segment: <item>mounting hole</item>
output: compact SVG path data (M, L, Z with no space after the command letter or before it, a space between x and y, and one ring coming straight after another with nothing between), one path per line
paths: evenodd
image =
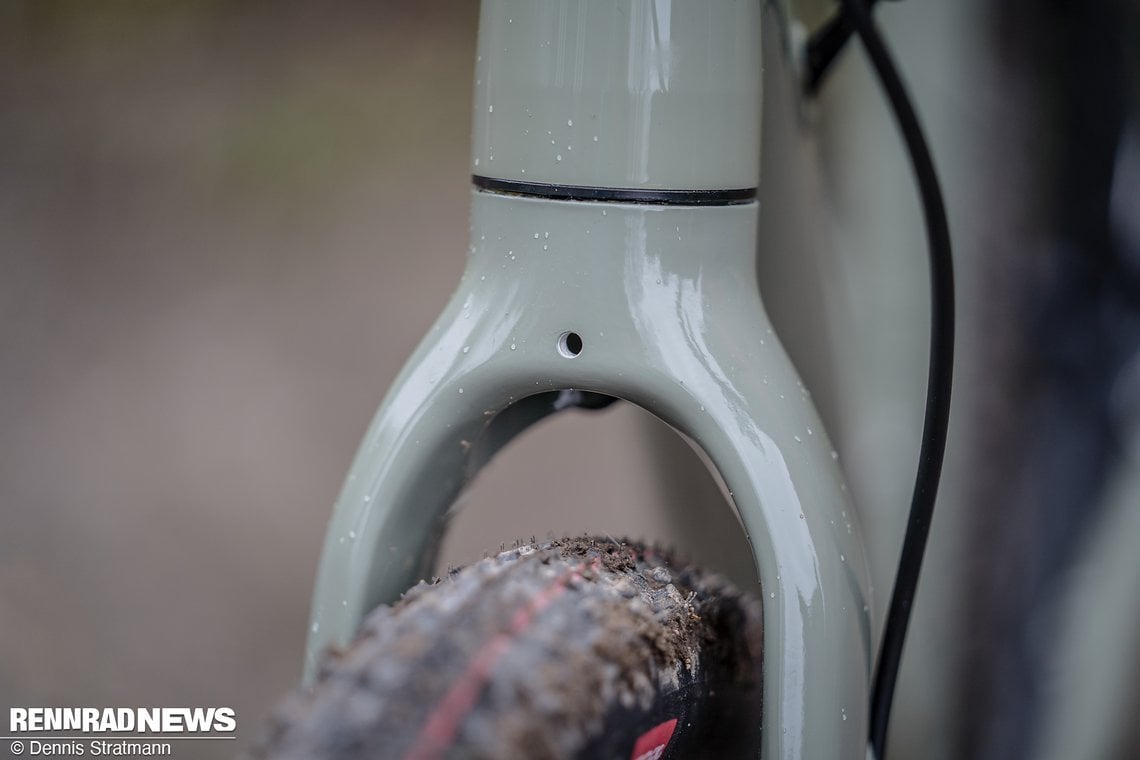
M583 348L583 341L580 335L574 332L565 332L558 338L558 350L565 358L573 358L579 355Z

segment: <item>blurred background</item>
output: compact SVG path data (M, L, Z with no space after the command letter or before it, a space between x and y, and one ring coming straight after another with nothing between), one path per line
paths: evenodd
M198 758L232 757L255 739L261 721L298 679L312 583L325 524L354 450L382 395L457 283L467 246L468 145L477 2L466 0L313 3L259 0L0 0L0 705L229 705L239 712L239 745L198 747ZM894 758L1139 757L1140 559L1140 167L1137 10L1133 2L911 0L878 10L919 106L943 177L958 256L961 319L956 404L945 482L904 666L891 747ZM816 104L800 103L769 23L759 272L764 297L831 430L860 512L880 615L889 595L916 459L925 377L927 296L921 218L901 146L861 51L847 50ZM499 457L465 497L440 561L459 565L516 538L587 531L660 539L747 581L747 548L697 457L658 421L626 405L598 413L573 413L542 423ZM590 477L566 478L566 462Z

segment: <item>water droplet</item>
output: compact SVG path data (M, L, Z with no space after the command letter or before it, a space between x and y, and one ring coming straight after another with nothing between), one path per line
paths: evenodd
M475 158L474 160L474 164L475 166L479 166L480 164L480 160L479 158Z
M796 436L795 434L794 439L797 443L801 443L803 441L802 440L797 434Z
M462 395L464 392L463 388L458 388L458 394Z
M837 451L833 450L831 453L831 457L834 461L838 461L839 457L839 455Z
M371 501L371 495L365 495L364 498L364 502L367 503Z
M545 231L544 233L544 237L545 239L549 239L550 235L549 231Z
M489 113L493 113L493 105L489 105L488 107L488 111Z
M607 210L603 209L602 211L602 215L605 216L607 215Z
M597 135L594 135L592 139L594 143L598 142L599 139Z
M463 354L467 354L470 350L470 346L469 345L463 347L462 352Z
M535 240L536 239L539 239L541 233L535 232L533 236Z
M561 162L562 160L562 156L561 154L557 154L556 156L556 160L557 162Z
M573 125L573 121L572 120L568 120L567 122L567 126L570 127L574 126Z
M314 622L311 629L313 633L315 633L319 631L319 622Z
M348 534L348 538L353 541L356 537L356 534L354 530L350 530Z
M845 555L841 553L840 558L841 562L845 562Z
M510 348L510 350L516 350L517 346L515 343L511 343Z
M544 251L548 250L548 245L546 244L543 245L543 249Z
M773 600L776 596L775 592L770 592L770 598L773 598Z

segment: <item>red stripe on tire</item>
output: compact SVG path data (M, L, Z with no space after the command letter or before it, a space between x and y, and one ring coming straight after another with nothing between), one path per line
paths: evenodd
M436 760L451 745L464 721L475 705L495 666L516 639L532 624L539 613L565 591L567 582L581 578L580 572L586 567L581 563L553 580L551 584L535 595L529 604L519 609L512 617L506 631L494 635L478 650L466 669L432 711L423 725L415 743L404 756L404 760Z
M638 738L634 746L631 756L631 760L658 760L663 754L675 730L677 719L671 719L658 725Z

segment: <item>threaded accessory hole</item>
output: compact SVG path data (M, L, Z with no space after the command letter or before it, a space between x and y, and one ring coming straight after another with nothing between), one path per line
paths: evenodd
M563 333L558 340L558 350L565 358L573 358L578 356L581 352L583 348L583 341L580 335L575 332L568 332Z

